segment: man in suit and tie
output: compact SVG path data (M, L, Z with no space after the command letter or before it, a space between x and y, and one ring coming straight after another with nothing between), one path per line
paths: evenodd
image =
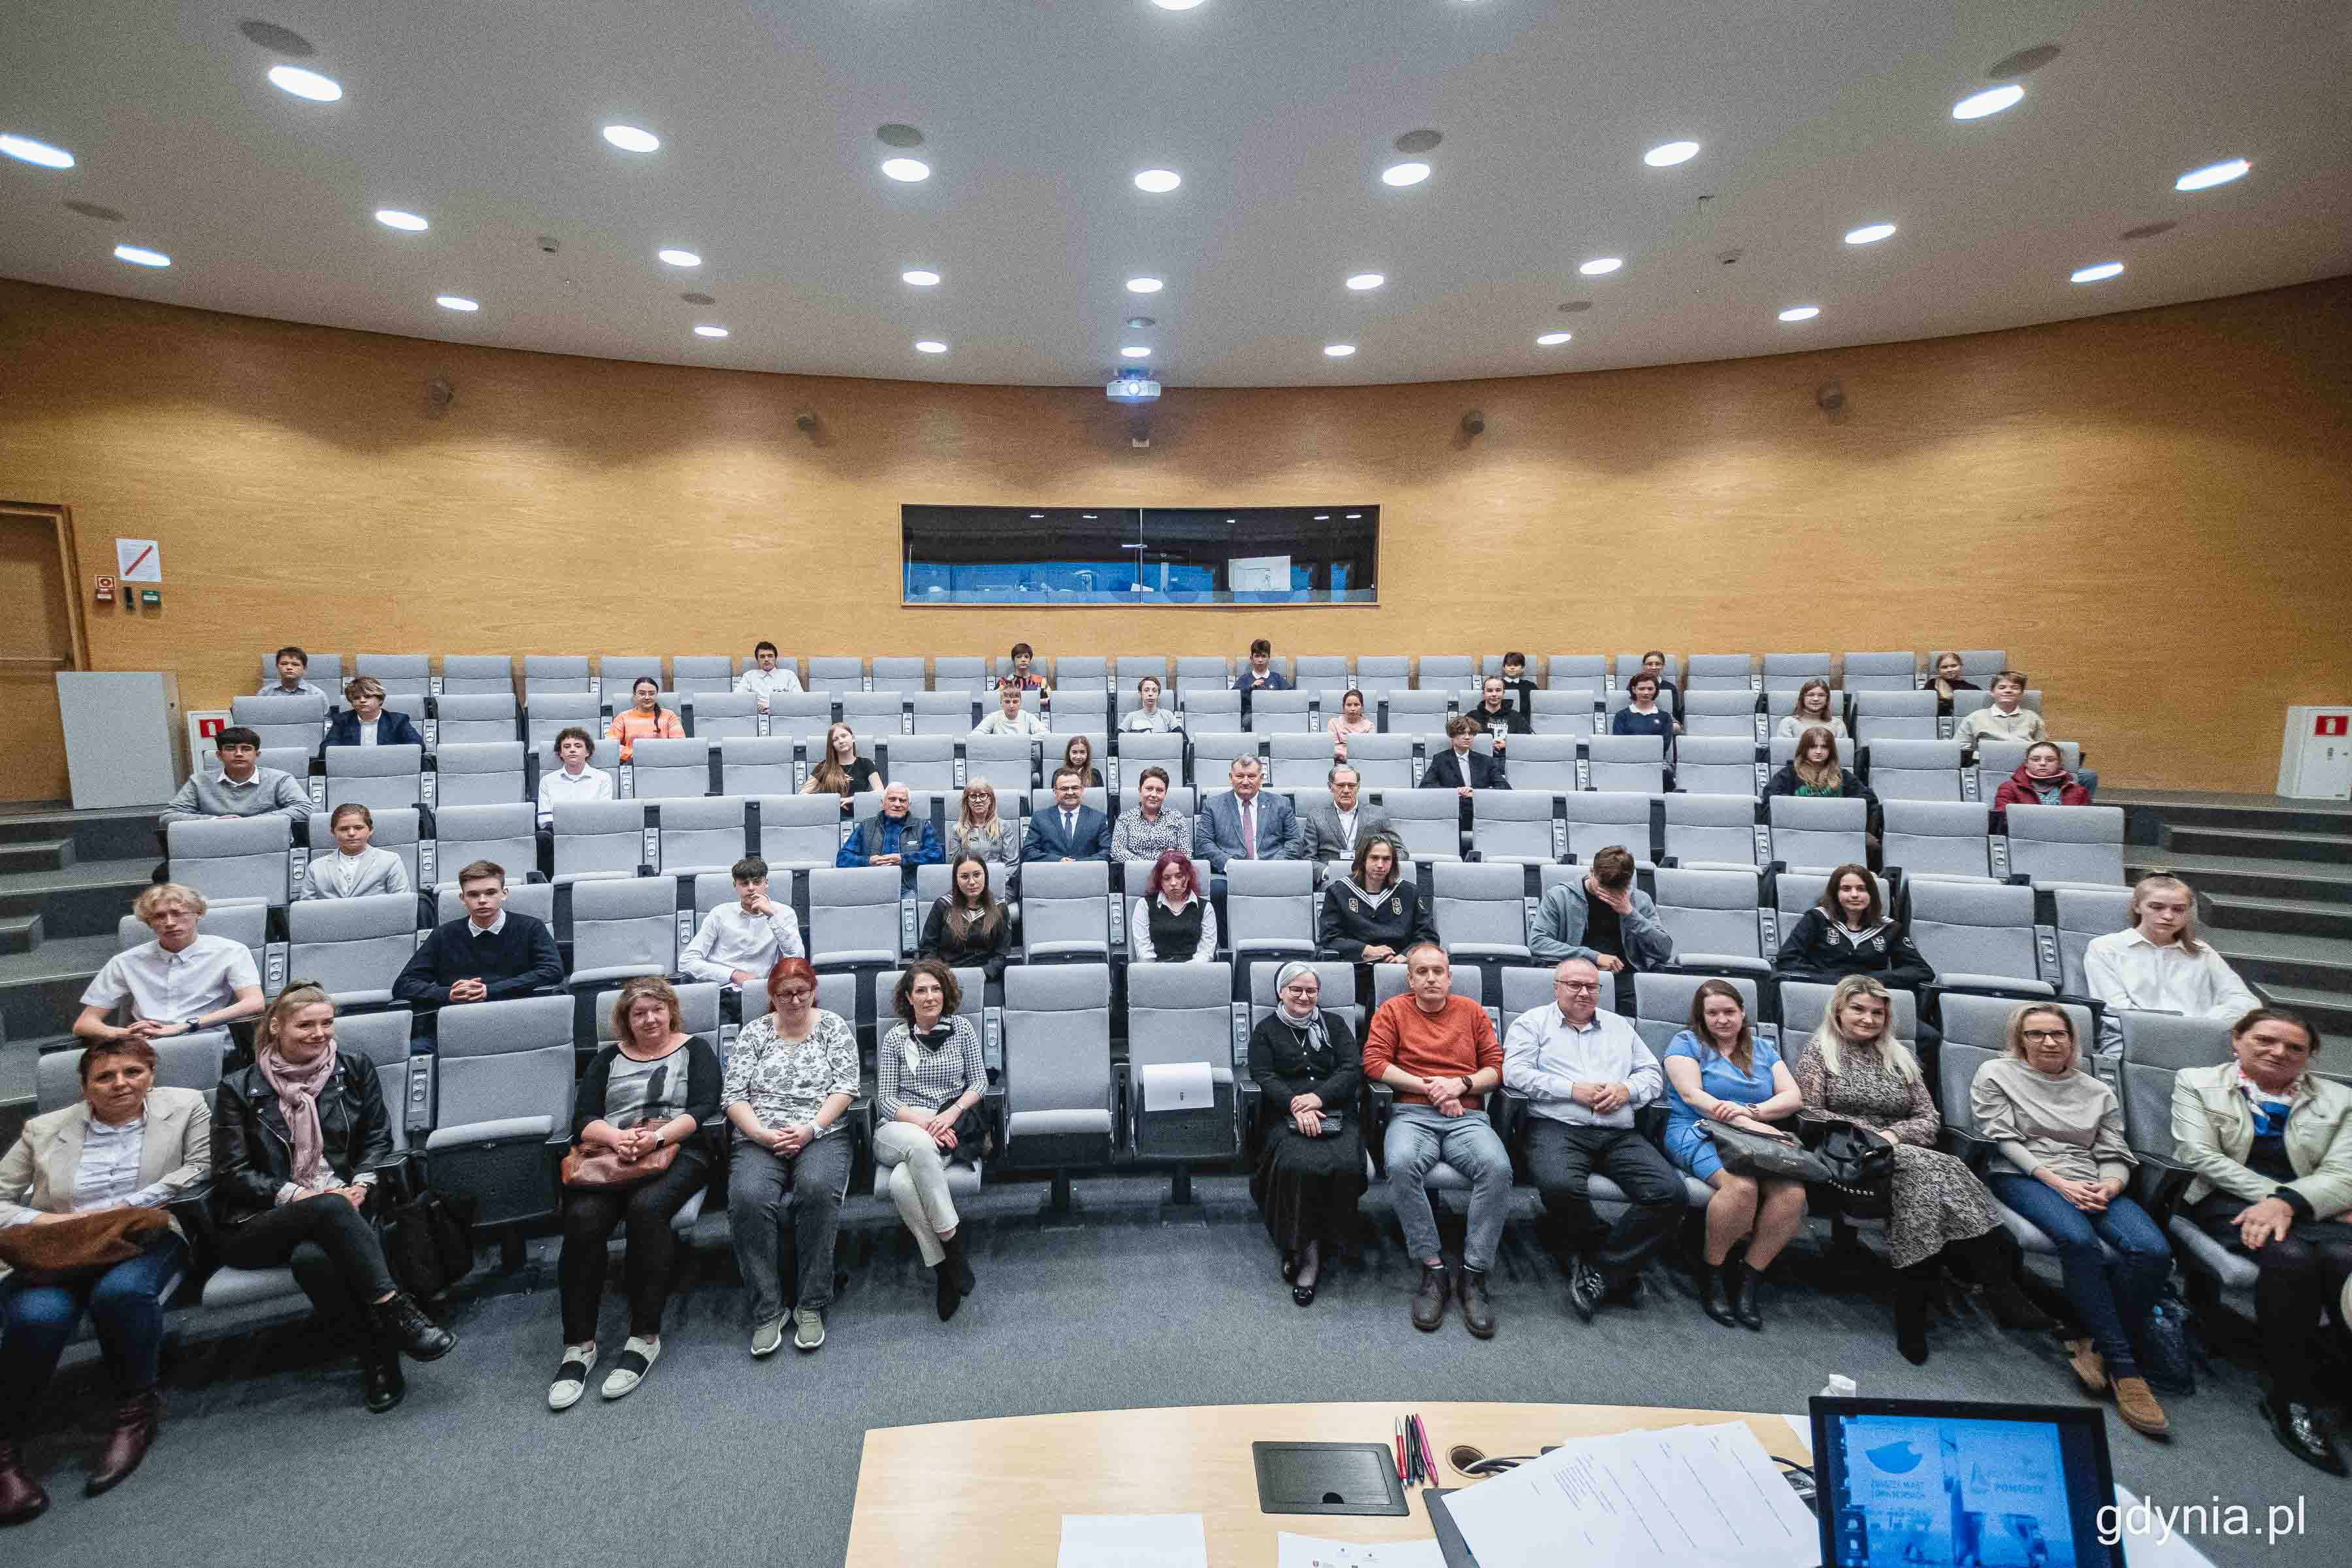
M1108 860L1110 857L1111 824L1104 814L1083 805L1085 776L1074 767L1062 766L1054 774L1055 805L1046 811L1031 813L1022 851L1023 862Z
M1480 723L1470 716L1458 714L1447 721L1446 729L1451 749L1432 758L1421 784L1423 789L1454 788L1465 800L1474 789L1509 789L1501 759L1476 753L1472 748L1473 740L1480 731Z
M1213 872L1222 874L1229 859L1306 859L1307 841L1291 804L1284 797L1262 793L1263 767L1257 758L1244 755L1234 758L1229 767L1230 792L1212 796L1199 813L1200 830L1195 835L1196 853L1203 848Z
M1317 862L1316 880L1319 886L1336 868L1350 868L1360 835L1385 833L1397 837L1392 819L1377 806L1359 804L1361 775L1346 763L1336 763L1327 775L1330 801L1316 805L1303 819L1307 858Z

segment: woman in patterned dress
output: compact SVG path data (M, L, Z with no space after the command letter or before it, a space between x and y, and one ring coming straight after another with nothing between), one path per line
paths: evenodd
M1839 982L1818 1027L1797 1059L1793 1072L1808 1114L1842 1118L1875 1132L1895 1148L1889 1247L1896 1272L1895 1319L1898 1349L1915 1366L1927 1361L1926 1309L1933 1283L1947 1254L1984 1288L1987 1302L2006 1329L2047 1330L2051 1321L2018 1289L2019 1253L1985 1187L1961 1160L1934 1148L1941 1122L1916 1056L1891 1033L1892 1002L1885 985L1871 976L1855 973Z

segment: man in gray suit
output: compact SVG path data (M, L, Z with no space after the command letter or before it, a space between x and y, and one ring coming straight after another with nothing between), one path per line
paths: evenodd
M1360 836L1385 832L1398 837L1391 819L1381 808L1367 804L1360 805L1360 774L1346 763L1336 763L1327 776L1330 801L1315 805L1303 818L1307 858L1316 861L1318 885L1335 873L1343 875L1350 868Z
M1297 860L1307 858L1305 837L1289 800L1262 792L1262 763L1253 756L1234 757L1229 767L1230 791L1210 797L1200 809L1195 837L1196 853L1204 852L1213 872L1222 874L1230 859L1240 858Z

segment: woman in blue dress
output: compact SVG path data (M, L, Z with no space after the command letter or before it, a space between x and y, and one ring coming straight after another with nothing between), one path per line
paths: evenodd
M1664 1140L1667 1154L1680 1169L1715 1188L1706 1208L1704 1261L1697 1272L1702 1307L1715 1321L1761 1331L1760 1295L1763 1272L1802 1224L1806 1208L1803 1184L1789 1178L1741 1176L1725 1169L1704 1124L1712 1121L1759 1133L1787 1135L1770 1124L1794 1117L1803 1104L1799 1088L1773 1045L1755 1038L1740 994L1730 983L1711 978L1694 993L1689 1027L1676 1035L1664 1054L1668 1119ZM1742 1237L1748 1238L1744 1259L1735 1268L1728 1259Z

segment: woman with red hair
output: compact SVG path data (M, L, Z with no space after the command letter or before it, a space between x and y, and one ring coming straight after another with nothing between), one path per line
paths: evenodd
M1134 955L1139 962L1174 963L1208 963L1213 959L1219 940L1215 911L1200 890L1192 860L1178 849L1164 850L1154 864L1144 894L1135 900L1130 928Z

